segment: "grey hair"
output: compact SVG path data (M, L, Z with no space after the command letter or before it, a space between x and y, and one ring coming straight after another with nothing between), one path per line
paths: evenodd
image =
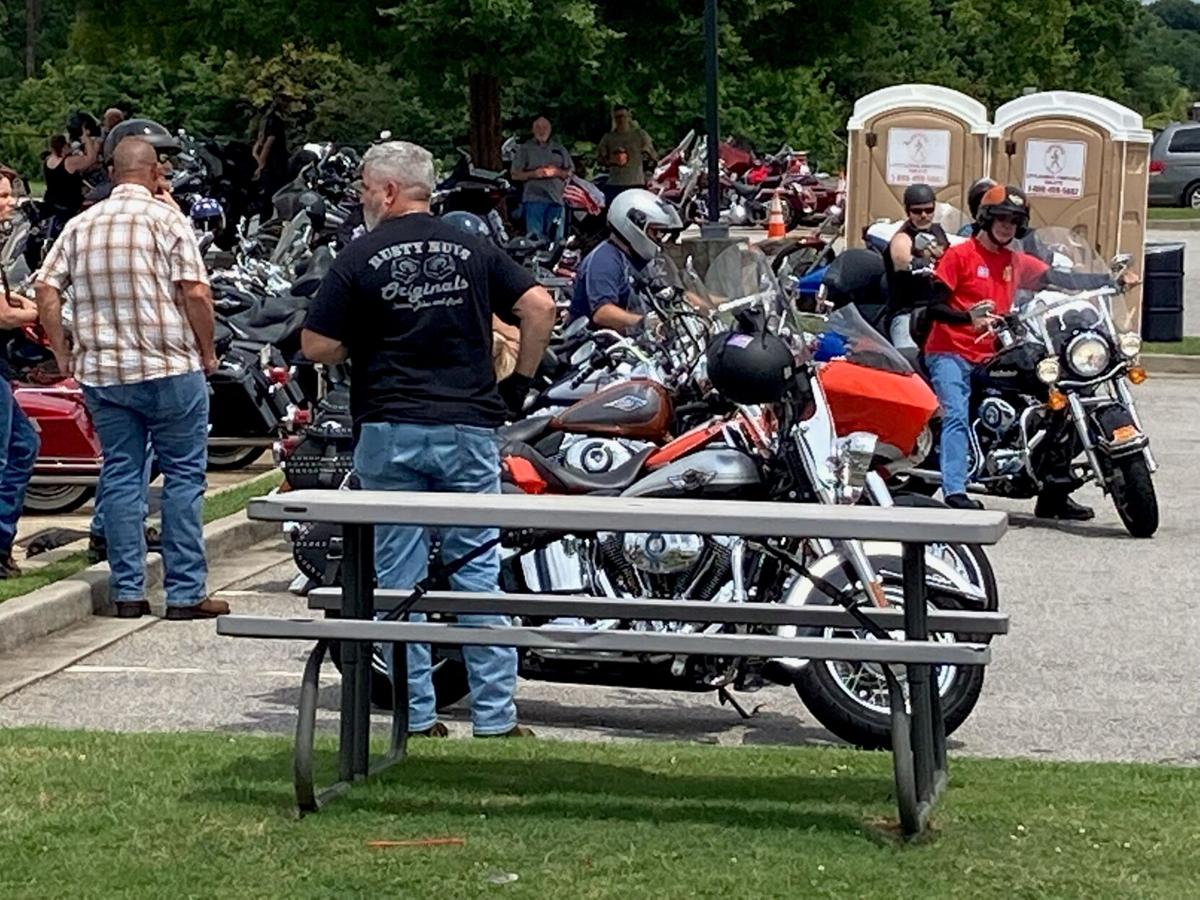
M407 194L414 199L429 199L434 188L435 176L433 158L429 151L414 143L403 141L388 141L371 147L364 155L362 168L385 180L394 182Z

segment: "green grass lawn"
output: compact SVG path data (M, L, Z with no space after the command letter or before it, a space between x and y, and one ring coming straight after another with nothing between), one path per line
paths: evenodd
M20 577L0 581L0 602L23 595L52 583L73 576L89 566L86 551L80 551L43 567L30 569ZM282 482L282 472L272 471L242 486L205 498L203 515L205 524L231 515L244 509L249 500L266 494Z
M1156 354L1200 355L1200 336L1185 336L1181 342L1146 342L1143 346L1143 353Z
M1200 218L1200 210L1184 207L1155 207L1148 209L1148 218L1152 220L1191 219Z
M238 734L126 735L11 729L0 733L0 892L3 898L361 897L365 898L503 896L545 898L623 897L1183 898L1200 896L1199 768L953 759L950 790L936 817L933 838L915 845L900 845L885 828L894 813L889 755L828 748L735 748L661 743L591 744L539 741L420 741L407 762L299 822L290 815L290 741ZM461 838L459 846L370 848L368 841ZM319 759L328 776L335 759L327 743Z

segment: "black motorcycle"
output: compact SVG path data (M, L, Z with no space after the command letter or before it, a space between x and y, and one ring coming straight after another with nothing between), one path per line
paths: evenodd
M1136 330L1123 330L1120 310L1114 315L1114 303L1122 292L1115 286L1070 293L1049 289L1019 296L1015 310L997 322L993 333L1000 346L998 353L978 370L973 380L969 442L969 483L974 489L997 496L1031 499L1047 487L1066 493L1093 479L1111 498L1125 527L1133 537L1151 537L1159 526L1159 510L1152 476L1157 467L1130 389L1146 376L1137 361L1142 342ZM1040 229L1035 238L1050 262L1076 272L1107 271L1092 250L1066 229ZM934 487L941 480L934 461L907 474ZM1128 257L1115 260L1113 270L1117 275L1128 263Z

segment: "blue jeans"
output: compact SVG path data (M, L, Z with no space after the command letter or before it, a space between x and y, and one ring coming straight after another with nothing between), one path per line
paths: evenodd
M943 496L965 493L968 474L968 461L969 409L971 393L971 377L974 367L970 362L954 354L934 353L925 356L925 363L942 410L942 424L940 450Z
M355 468L364 489L488 493L500 493L498 440L491 429L464 425L436 425L364 423L354 454ZM479 736L509 731L516 723L515 691L518 659L514 647L473 646L463 648L470 688L473 731ZM376 528L376 576L380 588L409 589L426 576L430 537L424 527L386 526ZM432 678L430 646L411 644L407 647L410 730L423 731L437 722L436 700ZM451 575L451 586L456 591L494 592L498 589L499 553L495 547ZM450 563L498 534L495 528L456 528L441 531L443 562ZM509 618L495 615L458 616L460 625L507 625ZM423 618L419 614L409 617L416 622Z
M100 476L97 481L96 490L96 498L93 508L93 514L89 529L91 535L103 537L105 533L104 492L104 469L102 468ZM153 453L148 451L144 471L144 475L147 485L152 480L153 458ZM149 515L148 491L147 498L142 510L142 517L144 521Z
M10 386L0 386L0 559L6 559L11 552L28 485L36 462L39 444L38 434L17 402Z
M207 437L209 402L207 385L202 372L192 373L136 383L103 387L83 386L84 396L101 442L104 458L99 503L103 511L113 599L121 603L145 600L145 559L144 510L147 503L148 479L145 475L150 444L163 474L162 507L162 548L167 606L193 606L206 598L206 567L202 526L202 510L206 481Z
M522 203L522 208L527 236L540 236L552 241L559 238L559 225L563 218L564 205L548 202L532 201Z

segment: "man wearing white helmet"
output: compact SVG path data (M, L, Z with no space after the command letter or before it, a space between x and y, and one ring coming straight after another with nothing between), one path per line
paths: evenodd
M630 189L621 193L613 201L608 211L609 237L584 258L577 273L570 311L570 320L587 317L593 327L628 333L642 324L644 313L634 308L633 275L661 252L661 241L666 234L683 229L682 221L673 206L645 189Z

